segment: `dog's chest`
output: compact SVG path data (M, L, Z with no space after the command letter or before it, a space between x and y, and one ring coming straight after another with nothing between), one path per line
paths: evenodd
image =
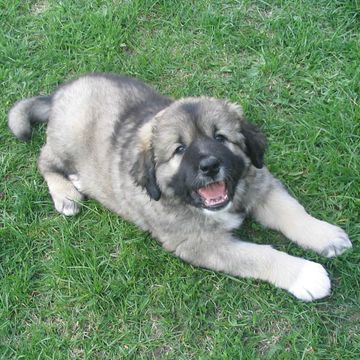
M231 212L226 208L222 210L216 212L205 210L204 211L208 220L212 222L218 223L219 225L220 226L227 230L233 230L240 227L245 217L245 213L235 213Z

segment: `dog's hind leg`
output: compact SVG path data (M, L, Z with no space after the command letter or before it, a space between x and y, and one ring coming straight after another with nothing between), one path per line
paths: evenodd
M79 202L83 199L83 195L78 191L69 179L67 175L66 167L62 161L58 157L54 156L50 148L46 144L42 149L39 161L39 169L44 178L47 183L55 207L58 212L68 216L74 215L78 213L80 209L80 205Z

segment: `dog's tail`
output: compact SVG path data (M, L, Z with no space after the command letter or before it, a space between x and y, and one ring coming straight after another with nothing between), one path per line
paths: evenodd
M31 124L37 122L47 122L49 118L50 110L51 108L52 96L38 96L32 98L21 100L14 105L10 110L8 116L8 125L10 129L16 137L22 140L29 140L31 136Z

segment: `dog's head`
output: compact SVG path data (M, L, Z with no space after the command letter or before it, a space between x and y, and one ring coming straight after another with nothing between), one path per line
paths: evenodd
M133 174L137 183L145 188L152 199L159 200L162 194L169 197L176 197L186 204L209 210L216 210L224 208L233 198L238 182L245 174L249 166L262 167L266 143L264 135L253 125L245 121L240 107L236 105L212 98L187 98L175 102L160 112L139 131L139 157L133 169Z

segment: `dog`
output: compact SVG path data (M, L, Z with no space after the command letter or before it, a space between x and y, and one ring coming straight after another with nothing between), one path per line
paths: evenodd
M110 74L92 73L62 85L50 96L40 96L18 101L8 113L8 126L18 139L28 140L31 135L31 125L35 122L48 122L46 143L41 150L38 167L47 184L56 210L66 216L78 214L83 197L94 198L106 207L152 234L166 250L193 265L237 276L264 280L291 293L300 300L311 301L330 295L330 282L327 272L320 264L281 252L268 245L253 244L236 238L232 232L239 227L246 216L250 216L263 225L281 232L298 245L327 257L339 255L352 246L347 234L338 227L311 217L264 165L266 138L259 128L247 121L240 106L226 101L208 97L191 97L175 100L161 95L141 81L124 76Z

